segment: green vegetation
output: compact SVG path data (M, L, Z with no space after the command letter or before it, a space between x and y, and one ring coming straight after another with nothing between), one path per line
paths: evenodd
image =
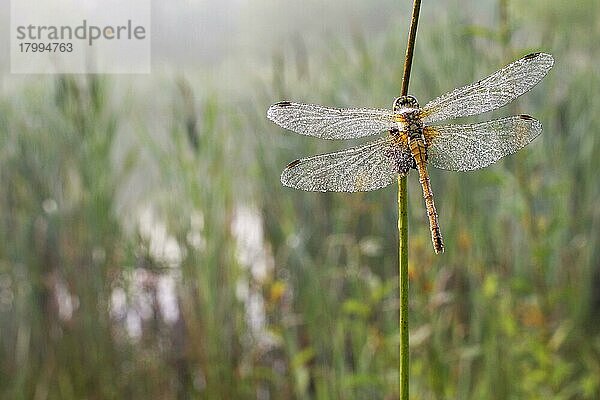
M231 102L196 76L164 77L144 86L121 78L85 77L34 78L17 91L0 93L0 396L11 399L290 399L391 399L397 396L398 336L396 188L355 195L302 193L280 187L279 173L293 159L351 145L325 142L287 133L266 121L265 112L270 103L286 98L332 105L388 107L397 92L406 40L407 17L383 35L372 38L357 32L351 43L325 43L323 53L306 55L300 45L274 55L271 72L258 72L245 97ZM557 0L516 3L498 26L481 28L452 13L433 21L424 4L409 90L422 102L482 76L532 50L551 52L557 61L549 76L528 95L494 115L528 112L544 123L544 134L525 149L487 169L471 173L430 171L447 252L438 257L432 251L420 189L414 176L408 178L410 231L411 394L414 399L596 399L600 397L600 228L600 138L600 96L598 3L582 0L576 8ZM160 296L175 281L175 312Z

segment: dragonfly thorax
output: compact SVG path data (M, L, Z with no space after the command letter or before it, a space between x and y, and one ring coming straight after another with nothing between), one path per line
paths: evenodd
M419 104L415 97L409 95L399 97L394 100L393 110L396 115L398 123L398 129L406 134L413 139L422 137L423 131L423 123L420 114L420 109Z
M423 138L423 122L420 116L419 109L411 109L402 113L403 124L403 129L406 133L408 137L412 139Z

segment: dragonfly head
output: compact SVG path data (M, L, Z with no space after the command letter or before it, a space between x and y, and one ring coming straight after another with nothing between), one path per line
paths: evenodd
M406 96L397 97L394 101L393 108L393 112L397 112L404 108L419 108L419 105L417 100L414 96L408 95Z

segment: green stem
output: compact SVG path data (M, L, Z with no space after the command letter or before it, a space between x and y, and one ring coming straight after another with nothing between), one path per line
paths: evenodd
M400 357L399 374L400 396L400 400L408 400L409 384L409 351L408 308L408 233L406 177L399 177L398 182L398 203L399 215L398 219L399 241L399 285L400 317L399 321L400 327Z
M400 352L399 375L399 382L400 400L409 400L409 346L408 293L409 289L408 280L408 229L407 206L407 190L406 177L398 177L398 220L399 242L399 267L400 331ZM409 34L402 80L401 95L407 95L415 41L421 0L414 0Z

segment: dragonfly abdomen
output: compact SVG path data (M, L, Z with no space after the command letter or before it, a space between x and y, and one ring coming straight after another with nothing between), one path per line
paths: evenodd
M444 252L444 245L439 225L438 216L435 206L433 192L431 187L430 180L426 166L426 147L422 138L410 138L410 146L411 152L415 160L419 176L419 180L421 185L426 206L433 246L436 253L440 253Z

